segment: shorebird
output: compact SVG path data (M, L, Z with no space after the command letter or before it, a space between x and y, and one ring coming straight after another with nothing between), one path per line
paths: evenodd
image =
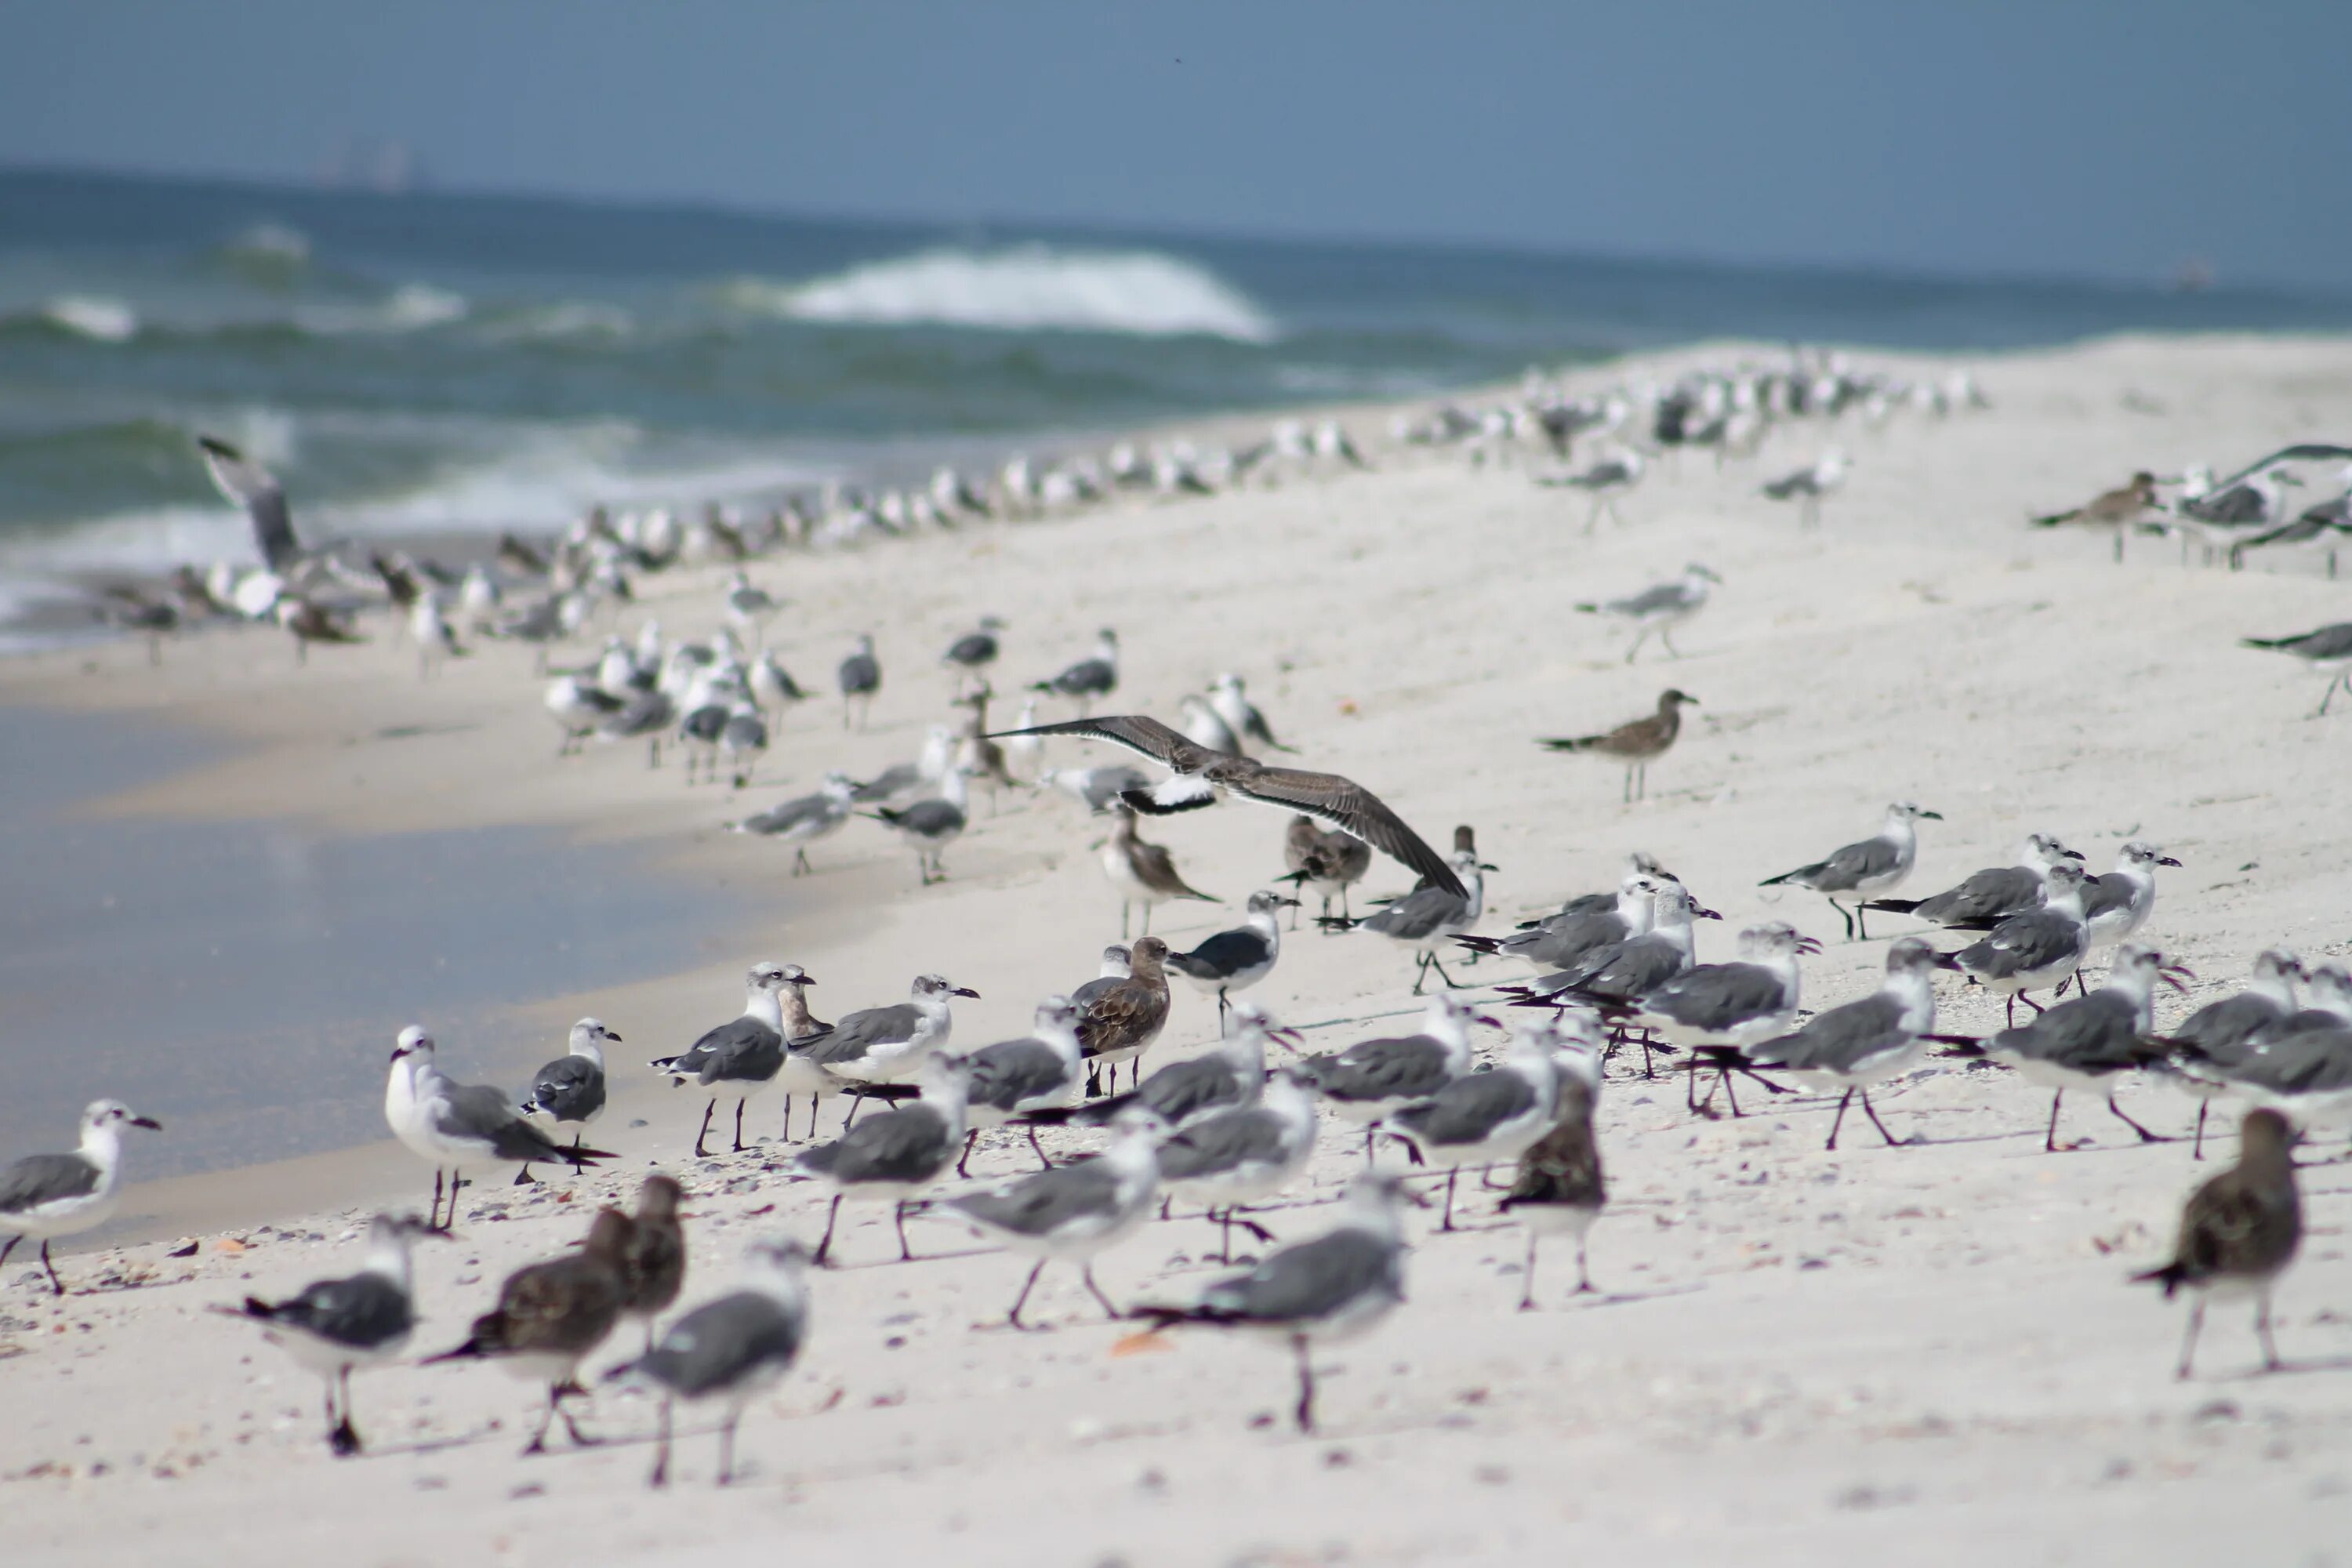
M967 1137L955 1170L960 1176L969 1175L968 1163L978 1131L1039 1111L1066 1107L1079 1091L1083 1076L1083 1055L1076 1033L1078 1008L1068 996L1050 995L1037 1005L1031 1036L992 1044L968 1053ZM1024 1129L1042 1169L1052 1163L1038 1142L1034 1123Z
M1822 500L1843 486L1849 462L1842 449L1835 447L1828 447L1814 464L1765 483L1760 491L1766 498L1780 500L1796 500L1800 503L1801 525L1809 528L1819 524Z
M516 1181L530 1182L530 1163L562 1161L578 1171L616 1157L609 1151L558 1145L520 1112L509 1092L490 1085L456 1083L436 1067L435 1042L419 1025L403 1028L391 1057L385 1100L386 1122L398 1141L435 1168L436 1186L429 1221L444 1230L454 1225L464 1165L486 1161L516 1162L523 1167ZM442 1171L449 1170L448 1214L441 1215Z
M1599 1053L1569 1048L1555 1058L1559 1072L1558 1112L1552 1129L1521 1155L1516 1177L1497 1207L1507 1215L1515 1215L1529 1233L1519 1311L1534 1310L1534 1272L1539 1238L1548 1233L1572 1236L1578 1247L1578 1294L1592 1293L1587 1258L1587 1237L1606 1202L1606 1184L1592 1123L1602 1075Z
M1131 1062L1131 1077L1139 1078L1139 1058L1164 1028L1171 1005L1164 964L1170 950L1161 939L1147 936L1138 940L1129 951L1129 974L1106 982L1098 991L1083 985L1072 999L1080 1007L1076 1032L1088 1067L1087 1096L1098 1093L1100 1070L1108 1069L1108 1089L1116 1091L1118 1066Z
M938 797L917 801L903 808L882 807L864 814L884 824L911 847L918 857L920 885L927 887L946 878L942 861L943 852L958 839L970 822L968 774L961 768L950 767L941 782Z
M819 792L786 801L768 810L727 826L729 831L777 839L795 847L791 875L797 877L813 869L805 853L807 845L837 831L850 817L857 785L844 773L828 772Z
M844 700L844 729L851 728L853 707L857 729L863 729L874 698L881 687L881 671L874 648L874 641L870 634L859 634L853 652L840 662L836 671L836 682Z
M1111 833L1100 850L1100 862L1107 877L1120 892L1122 939L1129 934L1130 907L1141 906L1143 932L1148 935L1151 910L1159 903L1180 900L1221 901L1189 886L1178 872L1167 847L1140 838L1136 811L1121 798L1110 807L1114 817Z
M2286 653L2328 673L2331 678L2315 718L2325 716L2336 689L2352 683L2352 671L2347 671L2347 665L2352 665L2352 622L2330 624L2309 632L2274 638L2241 638L2242 647Z
M1904 937L1889 945L1885 983L1877 993L1821 1012L1795 1031L1748 1047L1741 1055L1751 1067L1787 1074L1807 1087L1842 1094L1824 1149L1834 1152L1844 1112L1858 1094L1864 1113L1890 1147L1897 1143L1870 1104L1867 1089L1908 1070L1918 1059L1934 1030L1936 1013L1934 978L1936 970L1957 968L1956 963L1918 937Z
M2137 932L2151 915L2156 894L2154 870L2158 866L2179 868L2182 862L2164 854L2158 847L2137 839L2126 842L2119 850L2116 870L2084 881L2084 906L2089 952L2120 943Z
M1358 930L1371 932L1415 953L1416 966L1412 994L1421 994L1428 974L1433 972L1443 985L1452 989L1455 984L1438 961L1438 951L1453 939L1475 925L1483 914L1483 873L1496 868L1480 860L1475 848L1459 848L1451 860L1460 885L1466 890L1459 894L1426 883L1367 918L1321 917L1318 922L1327 931Z
M1057 1259L1080 1261L1085 1286L1113 1321L1121 1315L1094 1280L1091 1265L1095 1258L1141 1225L1149 1217L1158 1184L1157 1142L1160 1124L1150 1115L1130 1111L1115 1123L1112 1143L1097 1158L1043 1170L947 1201L949 1205L983 1235L1037 1259L1008 1313L1007 1326L1022 1330L1021 1310L1047 1264Z
M1624 661L1632 664L1643 643L1654 633L1673 657L1680 658L1671 640L1671 630L1695 617L1707 603L1710 584L1719 585L1722 578L1703 564L1689 563L1678 578L1652 586L1634 595L1610 601L1575 604L1574 607L1581 613L1605 615L1631 626L1636 633Z
M1608 756L1626 763L1626 775L1622 800L1627 803L1646 796L1646 763L1664 754L1674 745L1681 728L1680 708L1698 705L1698 700L1678 689L1669 689L1660 695L1654 714L1623 723L1612 731L1580 737L1540 739L1538 743L1551 750Z
M581 1018L569 1031L566 1054L541 1067L519 1108L522 1114L543 1116L560 1126L567 1123L583 1130L602 1116L607 1100L604 1044L623 1044L623 1038L593 1016ZM582 1142L582 1132L575 1130L574 1147Z
M2153 1040L2153 993L2158 979L2180 990L2179 970L2154 948L2129 943L2119 953L2103 988L2050 1006L2022 1027L2004 1030L1984 1045L1983 1055L2015 1068L2027 1080L2054 1090L2044 1150L2055 1152L2054 1133L2063 1095L2070 1088L2104 1093L2109 1110L2146 1143L2165 1141L2124 1113L2115 1101L2115 1082L2123 1074L2147 1065L2160 1054Z
M946 1047L952 1029L951 998L979 999L977 991L958 986L935 973L917 976L911 984L908 1002L851 1012L838 1020L830 1031L793 1053L836 1078L858 1084L900 1083L915 1076L928 1058ZM849 1119L854 1121L862 1095L853 1104Z
M1862 906L1865 910L1908 914L1945 929L1987 929L2006 918L2038 908L2043 896L2045 871L2061 858L2081 862L2083 856L2051 835L2030 833L2021 846L2015 865L1979 869L1951 889L1922 900L1866 900Z
M363 1447L351 1415L350 1378L355 1370L395 1362L408 1344L415 1323L411 1246L415 1237L446 1237L413 1215L376 1215L371 1223L364 1266L353 1275L314 1281L294 1295L275 1302L247 1295L240 1310L215 1309L263 1325L265 1337L324 1382L329 1448L339 1458L359 1454Z
M1247 1272L1212 1283L1192 1304L1179 1307L1146 1306L1136 1314L1160 1328L1186 1323L1242 1330L1270 1337L1293 1349L1300 1390L1294 1416L1301 1433L1314 1431L1315 1382L1311 1357L1314 1346L1359 1337L1372 1329L1402 1301L1404 1244L1400 1209L1404 1202L1421 1203L1396 1176L1367 1172L1350 1183L1337 1225L1319 1237L1278 1248Z
M1158 1154L1161 1184L1171 1195L1202 1204L1222 1234L1219 1262L1231 1263L1231 1230L1245 1206L1276 1195L1303 1174L1312 1160L1317 1126L1314 1091L1300 1075L1286 1068L1267 1078L1255 1103L1234 1106L1202 1116L1161 1142ZM1249 1220L1238 1220L1264 1241L1272 1237Z
M2044 1010L2024 994L2030 991L2048 988L2076 971L2088 951L2088 934L2083 913L2084 873L2077 862L2061 859L2044 872L2045 893L2042 906L2000 921L1985 937L1954 954L1958 966L1974 982L2010 998L2007 1017L2013 1025L2015 1002L2021 997L2037 1015Z
M2199 1099L2199 1114L2192 1146L2192 1160L2201 1159L2201 1141L2212 1099L2232 1088L2232 1075L2295 1011L2294 984L2305 973L2299 958L2284 950L2269 949L2256 955L2243 990L2198 1009L2163 1037L2168 1061L2182 1087Z
M741 1287L687 1312L642 1358L606 1375L612 1379L634 1378L651 1383L661 1390L656 1462L648 1484L658 1489L668 1483L674 1404L718 1403L721 1407L718 1486L733 1480L735 1436L743 1413L756 1398L778 1384L796 1362L807 1332L806 1250L792 1239L761 1239L747 1248Z
M504 1280L497 1309L474 1320L467 1339L449 1351L426 1358L425 1365L457 1360L494 1360L523 1380L545 1384L547 1406L523 1455L543 1453L548 1430L560 1415L575 1446L588 1444L562 1401L579 1389L575 1377L581 1365L604 1342L619 1321L625 1298L621 1258L632 1228L627 1216L610 1207L599 1210L580 1249L554 1259L524 1267Z
M2276 1371L2281 1364L2271 1330L2272 1297L2276 1282L2296 1256L2304 1226L2292 1150L2296 1138L2286 1119L2273 1110L2256 1109L2242 1122L2239 1163L2201 1184L2186 1205L2172 1259L2162 1267L2133 1277L2133 1282L2160 1284L2167 1300L2183 1288L2192 1292L2192 1304L2176 1376L2184 1381L2192 1374L2194 1352L2209 1297L2252 1295L2256 1302L2256 1330L2267 1370Z
M81 1116L79 1144L73 1153L26 1155L0 1169L0 1231L8 1238L0 1247L1 1265L21 1240L39 1238L41 1262L57 1297L67 1293L49 1257L52 1240L94 1228L112 1215L119 1198L122 1128L161 1129L158 1121L135 1114L118 1100L101 1100L91 1102Z
M1186 953L1170 953L1165 965L1217 998L1221 1033L1228 1013L1230 994L1250 988L1270 973L1280 955L1280 908L1296 908L1299 900L1262 889L1252 894L1246 904L1247 919L1244 926L1217 932Z
M1383 1119L1382 1127L1412 1143L1420 1163L1446 1170L1447 1177L1440 1230L1452 1231L1451 1212L1458 1175L1465 1167L1487 1167L1519 1156L1551 1129L1558 1116L1560 1070L1555 1058L1570 1047L1561 1024L1573 1030L1578 1047L1598 1054L1601 1042L1590 1014L1565 1015L1559 1025L1547 1019L1520 1029L1503 1062L1492 1070L1465 1073L1452 1079L1426 1100L1402 1108Z
M1156 816L1205 806L1223 795L1236 795L1257 803L1307 815L1361 838L1436 885L1458 895L1467 896L1445 860L1370 792L1341 775L1269 766L1252 759L1207 751L1156 720L1137 714L1076 721L999 734L1072 735L1112 742L1161 763L1173 775L1149 791L1129 791L1122 797L1138 810Z
M955 1168L967 1137L968 1090L972 1070L962 1058L932 1054L916 1069L922 1098L846 1128L838 1141L803 1152L796 1161L801 1170L824 1179L835 1188L824 1231L814 1258L821 1267L827 1259L843 1199L892 1203L902 1262L913 1260L904 1225L908 1203Z
M975 629L957 638L943 653L941 662L957 670L957 692L961 694L969 677L983 677L987 668L997 660L1001 652L997 633L1004 629L1006 622L992 615L981 616Z
M1349 918L1348 889L1369 872L1372 850L1364 841L1343 830L1322 830L1312 816L1294 815L1285 835L1285 861L1288 875L1280 879L1297 884L1302 894L1312 891L1321 900L1320 916L1328 918L1334 896L1341 902L1340 918ZM1298 918L1294 909L1293 930Z
M1107 627L1099 631L1094 654L1073 664L1048 679L1031 686L1032 690L1073 699L1083 715L1090 711L1093 702L1114 692L1118 687L1119 646L1116 632Z
M1366 1125L1366 1158L1370 1162L1375 1133L1370 1124L1437 1094L1447 1083L1471 1069L1470 1023L1492 1022L1452 996L1441 994L1429 999L1420 1033L1358 1041L1338 1053L1305 1058L1298 1069L1317 1089L1327 1104L1343 1119Z
M623 1284L622 1316L642 1321L648 1351L654 1343L653 1324L659 1315L677 1301L687 1270L687 1248L677 1207L684 1191L675 1179L656 1173L641 1182L636 1211L630 1218L630 1231L617 1256Z
M1234 749L1238 751L1253 743L1273 751L1295 754L1294 749L1276 741L1261 711L1247 698L1243 677L1227 671L1217 676L1206 701L1240 742Z
M2156 476L2147 470L2136 472L2126 484L2102 493L2080 507L2032 519L2035 527L2047 528L2076 524L2111 529L2115 561L2123 561L2126 531L2158 510Z
M692 1079L711 1090L694 1150L697 1158L708 1157L706 1137L720 1094L730 1089L739 1094L732 1150L740 1152L742 1115L747 1101L774 1082L783 1064L786 1047L779 994L799 973L799 966L767 961L753 967L747 977L745 1007L738 1016L706 1032L682 1053L649 1062L653 1069L669 1076L677 1087Z
M1760 881L1759 887L1795 885L1822 893L1845 921L1847 940L1867 940L1865 910L1867 900L1892 890L1908 877L1916 863L1917 851L1916 820L1942 820L1939 814L1906 801L1889 805L1878 833L1869 838L1842 847L1824 859ZM1856 907L1851 910L1838 901L1841 894L1849 897Z

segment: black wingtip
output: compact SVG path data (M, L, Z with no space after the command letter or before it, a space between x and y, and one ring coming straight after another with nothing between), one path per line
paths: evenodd
M211 436L198 435L195 438L200 448L212 455L234 461L243 461L243 454L232 445Z

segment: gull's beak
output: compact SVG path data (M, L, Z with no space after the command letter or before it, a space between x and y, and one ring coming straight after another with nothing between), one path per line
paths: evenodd
M2175 964L2159 972L2159 978L2179 992L2186 994L2189 989L2184 980L2195 978L2194 971L2184 964Z
M950 990L949 994L971 999L980 999L980 994L974 990L964 987L955 987Z
M604 1032L604 1037L607 1040L616 1044L625 1043L624 1037L608 1029Z
M390 1062L395 1063L402 1059L410 1053L408 1048L404 1047L396 1047L388 1058Z
M1300 907L1300 900L1296 898L1283 898L1276 900L1278 907Z
M2071 848L2062 850L2062 858L2082 863L2085 858L2082 851Z
M2168 856L2158 858L2155 863L2159 866L2171 867L2177 868L2182 867L2182 862L2175 858Z
M1397 1190L1399 1198L1413 1206L1424 1209L1432 1205L1431 1201L1427 1196L1408 1186L1400 1186Z
M1937 952L1933 956L1933 966L1938 969L1957 972L1960 967L1956 953Z
M1269 1039L1276 1040L1289 1046L1295 1049L1303 1048L1304 1037L1301 1031L1294 1027L1284 1026L1271 1028L1266 1031Z
M1800 954L1818 954L1823 951L1822 945L1819 941L1809 936L1801 936L1797 943L1796 950Z
M1916 814L1922 818L1940 821L1944 819L1940 813L1930 810L1922 810Z
M1718 911L1694 904L1691 911L1695 918L1717 921L1722 921L1725 917Z
M1499 872L1499 868L1496 865L1480 862L1476 868L1483 872Z
M154 1119L143 1116L134 1116L129 1119L129 1125L144 1129L161 1131L162 1123Z
M1498 1029L1507 1027L1504 1023L1487 1015L1472 1015L1472 1020Z

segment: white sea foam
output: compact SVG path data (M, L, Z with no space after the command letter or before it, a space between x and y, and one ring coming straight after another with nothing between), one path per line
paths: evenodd
M320 335L394 334L420 331L463 319L469 312L469 302L463 295L425 283L405 283L380 300L360 305L317 305L297 310L295 324Z
M289 266L299 266L309 262L312 244L308 236L288 225L273 221L262 221L242 231L224 247L229 253Z
M806 321L885 325L931 323L998 330L1068 330L1152 336L1203 334L1252 342L1268 342L1279 334L1276 321L1247 297L1195 262L1153 251L1093 251L1028 245L988 251L947 247L860 265L837 274L790 285L742 278L722 287L720 299L739 309Z
M66 295L47 301L41 310L42 316L53 324L98 342L125 342L137 334L141 322L132 306L118 299L87 295Z

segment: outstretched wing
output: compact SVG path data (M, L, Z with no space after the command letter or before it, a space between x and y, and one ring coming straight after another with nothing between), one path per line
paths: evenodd
M1221 781L1228 790L1264 803L1297 810L1349 833L1416 872L1431 885L1465 899L1468 895L1446 860L1381 800L1357 784L1339 775L1266 766L1251 772L1246 777Z
M1166 724L1142 714L1090 718L990 734L990 740L1019 736L1069 736L1110 741L1168 766L1187 770L1213 754Z
M2219 495L2255 474L2274 465L2288 462L2335 459L2352 459L2352 447L2321 443L2303 443L2286 447L2275 451L2214 485L2210 494Z
M247 509L259 550L271 570L281 570L300 554L300 548L294 532L286 499L279 482L266 468L244 456L237 448L210 437L197 438L211 477L226 497Z

